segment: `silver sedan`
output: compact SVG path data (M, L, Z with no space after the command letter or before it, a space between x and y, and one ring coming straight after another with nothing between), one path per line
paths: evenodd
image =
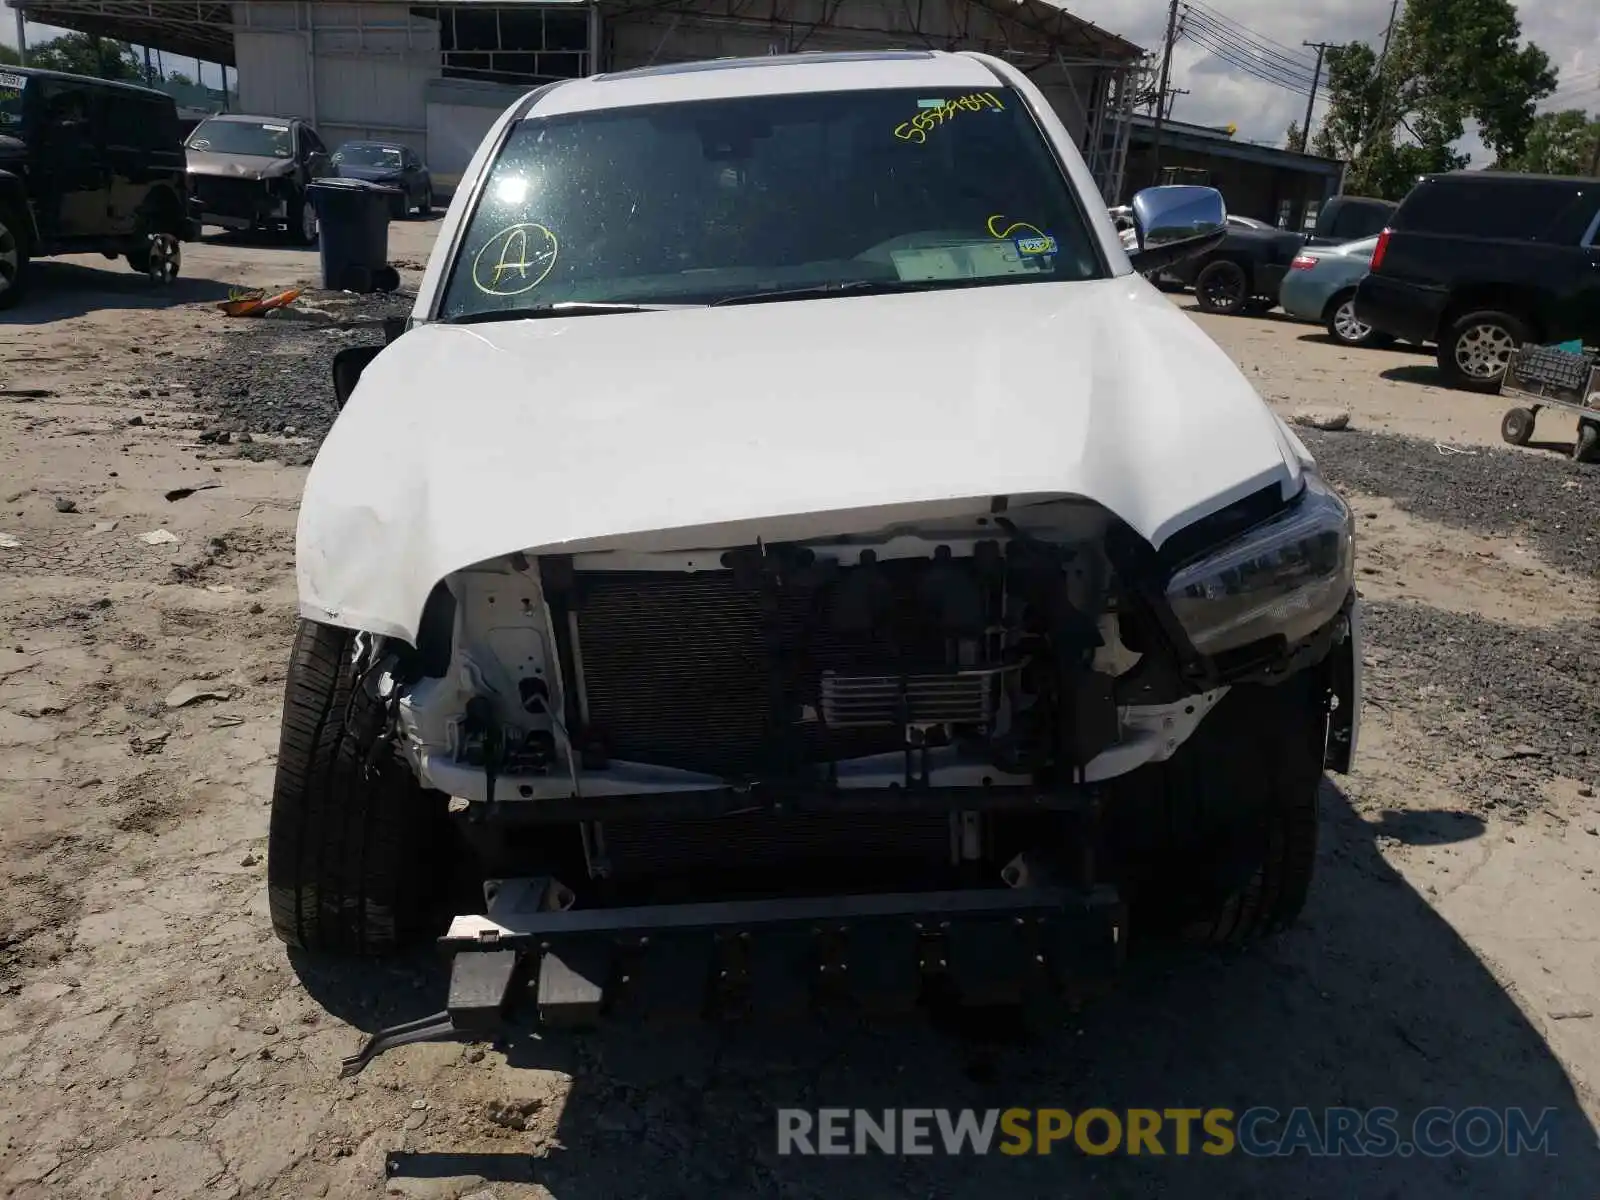
M1376 236L1338 245L1307 248L1295 257L1280 286L1279 305L1291 316L1325 325L1331 337L1342 344L1362 347L1386 344L1390 339L1357 320L1353 308L1353 301L1359 280L1368 272L1377 241Z

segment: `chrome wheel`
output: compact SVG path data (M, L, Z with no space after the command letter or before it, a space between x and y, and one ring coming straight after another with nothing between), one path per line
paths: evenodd
M158 284L170 284L177 278L181 264L181 248L177 238L169 233L150 234L145 271Z
M1498 323L1483 322L1468 326L1458 335L1453 351L1454 361L1461 374L1470 379L1487 382L1498 379L1504 374L1516 349L1516 343L1510 331Z
M318 234L318 226L315 208L309 200L302 200L300 219L300 237L304 243L309 244L317 240Z
M0 220L0 294L9 293L14 287L20 274L22 262L21 249L16 234L4 220Z
M1372 327L1359 321L1355 315L1353 298L1343 302L1335 312L1333 323L1336 336L1343 342L1358 343L1367 339L1371 335Z

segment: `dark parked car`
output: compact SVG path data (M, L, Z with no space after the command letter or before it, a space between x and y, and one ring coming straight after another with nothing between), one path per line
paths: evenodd
M1227 235L1220 245L1201 257L1162 274L1163 280L1194 288L1201 311L1236 315L1249 310L1270 308L1277 303L1280 285L1294 258L1306 244L1302 233L1281 230L1251 218L1229 215Z
M334 152L332 162L338 176L375 182L400 189L402 194L396 198L393 216L404 217L414 209L423 217L429 216L433 208L433 191L430 171L413 149L400 143L379 141L351 141L343 144Z
M14 304L23 291L31 258L97 251L111 258L125 255L133 268L164 284L177 277L181 259L180 243L198 237L199 225L190 217L182 147L174 102L165 93L135 86L34 69L0 68L0 308Z
M1306 244L1313 247L1342 245L1377 235L1386 227L1398 206L1397 202L1375 198L1339 195L1327 201L1319 211L1314 229L1306 238Z
M1376 246L1370 272L1358 286L1355 317L1379 332L1410 341L1437 345L1439 369L1449 384L1468 391L1496 392L1515 351L1526 342L1549 344L1576 338L1600 341L1600 179L1463 171L1424 177L1403 200Z
M312 245L318 237L316 213L306 190L311 181L332 174L331 156L310 123L296 118L223 113L200 122L185 141L192 190L201 203L204 223L244 231L276 230L298 245Z

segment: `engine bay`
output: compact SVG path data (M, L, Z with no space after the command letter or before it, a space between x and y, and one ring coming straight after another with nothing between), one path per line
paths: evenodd
M1057 504L1039 512L789 544L684 552L607 551L560 557L515 555L459 573L446 582L433 623L449 633L448 653L432 653L436 668L402 687L397 704L403 745L424 782L472 805L707 791L844 792L868 789L1015 788L1037 793L1093 782L1169 756L1227 689L1159 695L1127 685L1144 656L1124 640L1133 617L1103 547L1107 517L1090 504Z

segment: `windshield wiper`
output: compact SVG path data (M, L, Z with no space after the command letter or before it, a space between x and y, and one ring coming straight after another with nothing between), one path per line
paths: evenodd
M900 293L952 286L949 281L858 280L737 294L712 301L713 306L761 303L772 301L843 295L884 294Z
M487 310L464 314L446 320L446 324L467 324L567 316L657 311L664 311L676 308L702 306L640 303L566 301L540 305Z

